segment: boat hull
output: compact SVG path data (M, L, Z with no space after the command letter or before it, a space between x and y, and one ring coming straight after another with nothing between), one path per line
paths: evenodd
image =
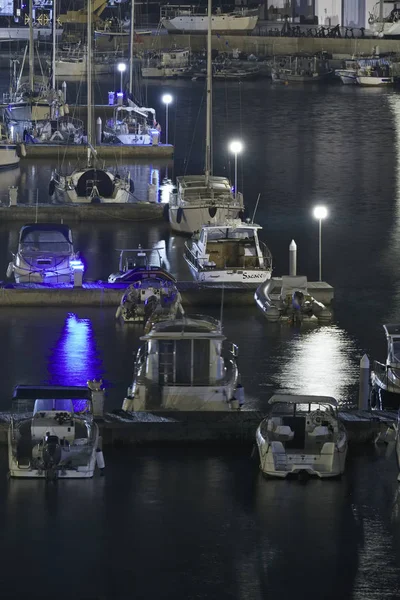
M366 87L382 87L395 84L393 77L381 77L361 76L357 76L356 80L358 85Z
M17 145L12 144L2 145L0 143L0 169L12 168L17 166L20 162L20 158L17 154Z
M173 206L169 206L169 220L172 230L179 233L188 234L192 234L196 231L200 230L204 224L216 224L225 222L228 219L237 219L244 209L236 205L237 206L227 205L225 206L212 207L217 209L213 217L210 216L209 207L205 206L196 206L192 207L188 206L183 207Z
M78 62L56 61L56 76L61 77L83 77L87 75L86 61ZM112 67L109 63L99 64L94 63L93 66L94 73L97 75L102 74L107 74L111 72Z
M122 189L118 189L114 196L108 198L99 196L100 203L117 203L127 203L131 195L129 191ZM70 201L75 204L87 204L94 203L94 200L92 196L80 196L79 197L74 187L73 189L67 189L66 193Z
M142 67L142 78L177 78L185 75L189 72L187 67L165 67L162 66L158 67Z
M212 31L216 33L225 33L246 34L254 29L258 20L258 15L240 16L242 15L221 15L212 15ZM192 34L197 33L206 34L208 27L208 17L205 15L193 15L187 15L177 16L171 19L163 18L161 22L167 31L173 33L184 32Z
M185 255L185 259L189 267L193 277L196 281L206 283L239 283L254 284L255 288L261 283L271 278L271 270L233 269L224 270L220 269L212 270L198 270Z

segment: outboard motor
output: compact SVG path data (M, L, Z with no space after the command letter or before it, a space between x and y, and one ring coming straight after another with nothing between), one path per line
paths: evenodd
M57 467L61 461L62 453L59 437L52 435L46 434L43 441L42 457L43 463L43 467L46 472L46 477L49 479L55 479L57 475Z

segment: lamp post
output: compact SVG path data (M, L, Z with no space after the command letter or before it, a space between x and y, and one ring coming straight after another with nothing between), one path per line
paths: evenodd
M120 91L123 92L123 73L125 72L126 68L126 64L124 63L118 63L117 68L120 73Z
M234 185L235 193L235 200L237 197L237 157L239 153L243 150L243 145L241 141L237 140L230 142L229 148L230 150L234 155L235 159L235 181Z
M322 281L322 220L326 218L328 214L327 208L324 206L316 206L313 212L314 216L319 222L319 281Z
M162 100L166 107L166 145L168 145L168 109L169 105L172 101L172 96L169 94L165 94L162 96Z

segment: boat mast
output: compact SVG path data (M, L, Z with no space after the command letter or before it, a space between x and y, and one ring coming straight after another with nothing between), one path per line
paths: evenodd
M87 111L87 150L88 166L90 166L91 156L92 134L92 64L91 60L92 48L92 9L91 4L92 0L88 0L87 11L88 9L87 20L87 54L86 58L87 68L87 104L88 102Z
M29 0L29 87L32 92L34 88L34 42L33 19L33 0Z
M134 0L131 0L131 5L130 28L130 48L129 71L129 94L132 95L133 91L133 62L134 40L134 16L135 4Z
M56 64L56 21L57 17L56 12L57 4L57 0L53 0L53 13L52 20L53 18L52 27L52 35L53 41L52 39L53 44L52 49L52 89L55 90L56 88L56 72L55 74L56 67L55 62Z
M210 176L212 174L211 159L211 137L212 115L212 0L208 0L208 23L207 46L207 94L206 99L207 103L206 122L206 145L205 168L205 183L208 188Z

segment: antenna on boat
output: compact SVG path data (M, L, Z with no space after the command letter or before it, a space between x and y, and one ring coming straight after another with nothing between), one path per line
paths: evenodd
M258 206L261 194L260 192L258 195L258 197L256 203L256 204L253 214L251 223L254 223L254 220L255 216Z
M207 81L206 104L206 145L205 168L205 181L206 187L208 187L210 178L212 171L211 142L212 112L212 0L208 0L208 5L207 20L208 24L207 43Z

